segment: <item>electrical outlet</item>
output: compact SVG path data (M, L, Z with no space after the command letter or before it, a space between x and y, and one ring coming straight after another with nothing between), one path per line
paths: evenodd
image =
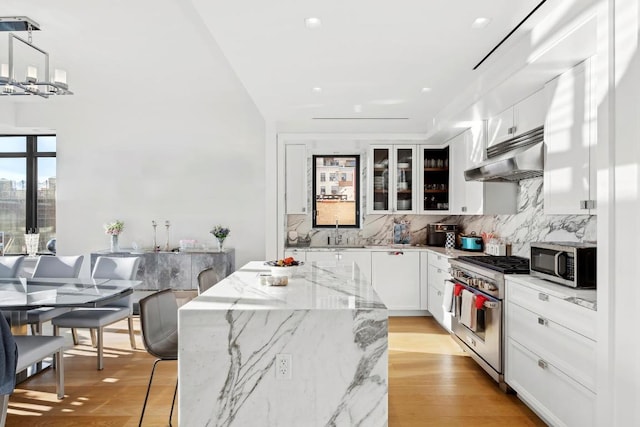
M277 354L275 361L276 379L281 380L292 380L292 358L291 354Z

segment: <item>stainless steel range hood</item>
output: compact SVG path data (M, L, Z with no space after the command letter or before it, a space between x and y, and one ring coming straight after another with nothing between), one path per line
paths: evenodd
M543 126L515 137L487 149L487 160L475 167L464 172L466 181L501 182L515 182L524 179L542 176L543 172Z

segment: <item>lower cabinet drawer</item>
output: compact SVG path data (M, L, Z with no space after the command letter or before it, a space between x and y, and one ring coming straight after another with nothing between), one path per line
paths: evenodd
M518 394L520 398L524 401L548 423L554 426L578 426L583 427L595 425L595 411L596 395L586 388L569 377L555 366L540 357L511 338L507 338L506 373L506 381Z
M512 338L537 354L542 358L560 369L568 375L589 389L595 392L596 370L596 342L591 340L544 317L530 311L516 304L509 302L507 306L507 331L508 337Z
M443 299L443 290L438 288L434 286L429 286L428 305L428 310L432 315L447 331L451 332L451 313L445 313L442 305Z

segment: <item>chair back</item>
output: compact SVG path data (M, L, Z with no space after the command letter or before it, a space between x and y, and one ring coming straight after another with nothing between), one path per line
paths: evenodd
M140 320L143 342L146 349L151 355L161 359L177 359L178 351L178 323L177 319L178 311L178 305L174 294L171 289L166 289L147 296L139 301L140 307Z
M18 256L0 256L0 278L13 278L17 277L23 262L24 256L20 255Z
M113 257L101 256L97 258L91 277L95 279L101 279L134 280L137 274L138 268L140 261L140 257Z
M9 325L4 315L0 316L0 341L1 345L0 350L0 395L7 395L12 394L15 386L18 351L16 343L14 339Z
M220 278L218 272L213 268L208 268L203 270L199 273L197 278L198 284L198 294L202 294L208 289L219 282L223 278Z
M101 256L97 258L92 274L92 279L134 280L137 274L138 268L140 261L140 257L111 257ZM131 295L122 298L108 304L108 306L115 307L128 307L132 312L133 308L133 303Z
M36 264L32 278L78 278L84 257L83 255L77 256L48 256L40 256Z

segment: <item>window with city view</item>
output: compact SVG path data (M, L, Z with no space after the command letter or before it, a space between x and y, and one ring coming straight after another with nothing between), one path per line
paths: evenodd
M39 233L39 252L48 252L46 243L56 236L56 137L52 135L32 135L20 136L13 135L9 136L0 136L0 236L4 235L0 252L7 254L26 254L24 234L29 233Z

